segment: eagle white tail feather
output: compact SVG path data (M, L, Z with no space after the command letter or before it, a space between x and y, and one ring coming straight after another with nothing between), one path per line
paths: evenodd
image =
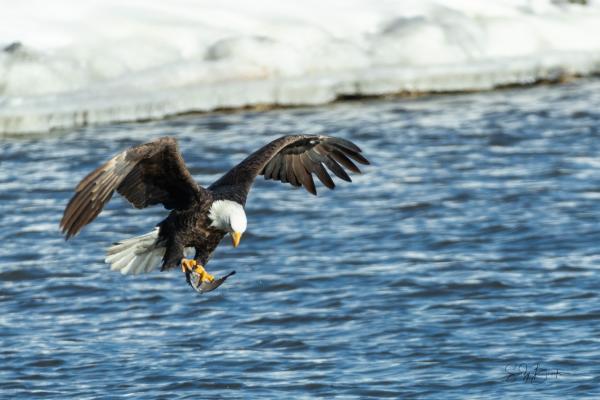
M137 275L137 274L150 272L157 268L166 250L165 247L160 247L155 244L158 237L159 229L155 228L153 231L141 236L130 238L122 241L108 248L105 262L111 265L111 270L119 271L123 274Z

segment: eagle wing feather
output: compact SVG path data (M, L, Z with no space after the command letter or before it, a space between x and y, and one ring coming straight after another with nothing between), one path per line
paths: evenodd
M151 142L133 147L119 154L89 174L77 185L74 195L69 202L64 212L60 226L67 239L75 235L86 225L93 221L111 198L115 190L123 196L136 208L142 208L161 203L168 209L186 209L204 193L205 189L198 185L190 174L178 149L177 142L174 138L164 137Z
M208 188L213 191L234 197L244 205L247 195L256 177L262 174L266 180L276 180L296 186L302 186L309 192L316 195L317 191L314 183L313 174L328 188L333 189L335 185L327 169L344 181L352 182L344 167L353 173L361 173L356 163L368 165L369 161L361 154L362 150L352 142L337 137L309 135L293 135L282 137L273 141L252 154L229 171Z

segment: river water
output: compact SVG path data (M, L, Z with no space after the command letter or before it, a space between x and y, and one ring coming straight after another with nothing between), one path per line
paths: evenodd
M91 127L44 136L0 139L0 391L5 398L162 398L166 399L303 398L563 398L600 396L600 221L600 80L583 80L568 84L460 95L340 103L324 107L184 116L164 121ZM279 135L296 133L339 135L358 143L372 163L350 184L341 181L333 192L319 185L319 196L259 178L247 203L249 228L237 250L224 240L207 269L218 274L234 269L238 272L216 291L201 296L188 287L181 271L124 277L103 265L104 249L114 241L147 232L167 214L159 207L138 211L116 196L102 214L75 239L65 243L58 231L58 221L75 185L88 172L126 147L164 135L176 135L190 170L201 184L207 185L250 152Z

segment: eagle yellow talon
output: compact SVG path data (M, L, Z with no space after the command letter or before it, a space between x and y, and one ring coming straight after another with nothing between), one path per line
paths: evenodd
M194 270L201 278L203 281L208 282L212 282L214 281L214 277L203 268L202 266L198 265Z
M184 272L184 273L193 271L193 269L197 264L197 262L195 260L191 259L187 259L183 258L181 264L182 272Z
M184 273L193 272L197 274L202 281L209 282L214 282L214 277L204 269L204 267L196 262L196 261L192 259L188 260L189 259L182 259L182 270Z

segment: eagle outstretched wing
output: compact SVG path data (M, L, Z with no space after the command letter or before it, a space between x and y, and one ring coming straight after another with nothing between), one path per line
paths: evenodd
M86 225L95 219L112 196L115 190L123 196L137 209L161 203L168 209L185 209L204 194L205 190L197 184L189 172L178 149L177 142L174 138L164 137L148 143L133 147L117 155L84 178L75 189L76 193L69 202L64 212L60 226L67 239L75 235Z
M313 178L313 173L328 188L333 189L335 185L327 169L343 180L352 182L344 168L356 173L361 172L354 162L367 165L369 161L361 154L361 149L353 143L344 139L326 136L301 135L283 136L273 141L252 154L228 172L207 189L235 197L237 201L244 204L248 193L257 175L262 175L267 179L271 179L289 183L297 187L302 186L315 196L317 192Z

